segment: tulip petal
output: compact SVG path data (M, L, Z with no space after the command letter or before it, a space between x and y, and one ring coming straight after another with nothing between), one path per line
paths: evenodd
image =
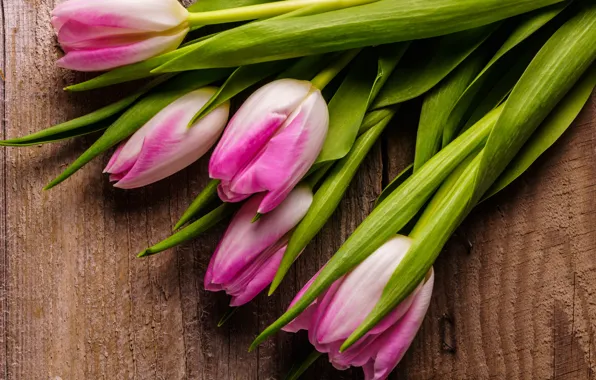
M188 18L188 12L177 0L104 0L100 1L78 0L70 0L57 4L52 13L54 26L59 30L66 20L73 19L91 26L99 26L116 28L135 29L141 31L164 31L178 26Z
M266 250L277 242L296 226L306 213L312 202L312 191L306 187L300 187L295 189L275 211L262 217L253 224L252 220L257 212L258 206L263 198L262 194L254 196L245 203L234 217L227 230L209 265L209 276L206 280L205 288L209 288L212 284L226 284L233 283L243 270L252 263Z
M96 49L74 50L66 50L66 55L57 61L58 66L68 69L87 72L92 71L102 71L107 70L148 59L154 56L174 50L178 47L185 37L189 28L177 28L166 34L166 33L125 45L121 45Z
M126 140L125 142L120 144L116 149L112 155L110 159L103 172L104 173L108 173L112 171L110 170L114 167L124 148L126 143Z
M69 52L73 50L93 49L95 50L104 48L131 44L145 39L149 37L146 33L139 33L137 30L120 28L90 26L79 22L76 20L67 20L60 29L58 33L58 41L65 52Z
M130 189L140 187L163 179L181 170L196 161L212 147L223 130L228 116L229 104L225 103L214 110L205 117L189 128L188 124L194 115L211 97L215 92L215 88L204 88L192 92L180 98L160 112L141 129L145 129L139 134L144 135L142 147L133 165L115 187Z
M282 328L283 331L290 332L296 332L302 330L307 330L311 329L312 318L318 306L318 298L314 302L309 305L302 313L291 322ZM321 268L302 288L296 295L290 304L288 308L291 308L299 300L312 284L318 276L323 268ZM323 298L326 293L325 291L319 298Z
M223 202L234 203L242 201L250 197L252 194L243 194L235 193L229 189L229 185L230 186L229 182L220 182L217 188L218 196Z
M431 300L434 283L434 271L428 280L416 296L410 308L404 317L394 326L379 337L375 344L380 347L376 357L364 366L365 376L366 380L382 380L387 378L403 357L413 341L423 321Z
M237 281L226 289L227 293L233 297L229 306L236 307L247 303L253 299L271 283L280 264L286 249L288 245L284 245L280 248L276 247L267 250L261 255L260 260L256 260L254 263L244 270L244 272ZM273 252L272 256L270 252Z
M211 178L230 181L260 152L267 142L277 131L308 95L312 87L311 82L289 79L282 79L267 84L251 95L233 117L212 156L209 168Z
M259 207L259 213L265 214L277 207L292 189L308 171L316 159L323 145L328 128L329 118L326 104L319 90L312 92L286 121L277 134L271 138L264 148L246 168L233 179L230 188L234 193L247 194L265 191L269 191Z
M359 326L373 309L380 298L385 286L393 273L407 252L411 244L411 240L404 236L397 236L388 241L347 275L342 285L327 308L318 325L318 332L316 336L316 341L321 344L326 344L345 339Z

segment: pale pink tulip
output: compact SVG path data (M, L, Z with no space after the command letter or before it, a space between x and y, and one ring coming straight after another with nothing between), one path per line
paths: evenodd
M312 191L306 186L297 186L276 209L253 222L257 210L265 195L261 194L255 195L245 203L234 217L214 254L211 259L205 278L205 288L210 291L224 291L232 297L231 306L239 306L248 302L258 295L273 279L286 249L290 231L296 226L305 215L311 205L313 198Z
M387 316L358 342L343 353L338 352L341 346L374 308L391 276L405 255L411 244L411 240L403 236L397 236L386 243L351 272L337 281L298 317L283 329L289 332L296 332L303 329L308 330L309 340L319 352L328 354L330 362L338 369L342 370L351 367L363 367L366 380L379 380L386 379L402 358L412 342L422 323L430 302L434 280L434 273ZM298 294L292 304L300 298L316 278L316 274Z
M115 182L114 187L128 189L140 187L156 182L181 170L200 158L214 145L221 134L227 122L229 111L229 103L223 104L189 127L190 122L195 114L200 110L215 93L217 89L206 87L189 93L176 100L157 114L130 138L119 146L113 155L104 171L110 174L110 180Z
M52 23L58 36L58 41L66 55L58 61L58 66L79 71L101 71L141 61L176 49L184 39L189 30L187 19L190 13L176 0L68 0L57 5L52 13Z
M237 202L245 199L254 194L263 192L265 195L258 209L261 214L269 212L279 205L308 171L321 151L328 129L329 117L326 103L321 94L310 82L290 79L282 79L267 84L251 95L234 116L225 131L211 158L209 169L211 178L222 180L218 190L221 199L226 202Z

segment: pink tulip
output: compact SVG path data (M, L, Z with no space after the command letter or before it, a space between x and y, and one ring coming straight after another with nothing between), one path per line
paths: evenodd
M420 284L417 289L359 341L343 353L338 352L341 346L374 308L391 276L405 255L411 244L411 240L403 236L397 236L386 243L351 272L337 281L298 317L283 329L289 332L296 332L302 329L308 330L310 341L319 352L328 354L330 362L338 369L343 370L352 366L363 367L366 380L379 380L386 379L402 358L412 342L422 323L430 302L434 280L433 272L424 284ZM292 305L301 297L315 279L316 275L297 295Z
M257 222L252 222L265 195L260 193L254 196L245 203L234 217L213 256L208 267L205 279L205 288L210 291L224 291L232 297L231 306L239 306L248 302L258 295L273 279L286 249L290 231L297 225L307 212L313 200L312 191L306 186L297 186L274 211L262 216Z
M223 104L189 127L188 125L194 116L207 102L215 93L217 89L207 87L189 93L176 100L157 114L130 138L119 146L111 158L104 172L110 174L110 180L115 182L114 187L127 189L138 188L156 182L181 170L199 159L214 145L221 134L227 122L229 111L229 103Z
M321 151L327 132L329 121L327 106L320 92L309 82L290 79L282 79L267 84L251 95L234 116L225 131L211 158L209 169L211 178L222 180L218 190L220 198L226 202L237 202L243 200L256 193L266 193L257 211L262 214L269 212L279 205L308 171Z
M79 71L101 71L141 61L176 49L184 39L189 30L187 19L190 13L176 0L69 0L57 5L52 13L52 23L58 36L58 41L66 54L58 62L58 66Z

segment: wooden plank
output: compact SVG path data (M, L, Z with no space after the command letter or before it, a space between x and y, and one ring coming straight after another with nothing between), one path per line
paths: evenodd
M7 214L6 185L5 179L6 167L5 151L0 148L0 253L0 376L7 378L6 330L7 316L8 312L7 305L7 290L6 285L7 265L7 255L8 239L6 225ZM0 56L1 60L0 65L0 137L4 138L5 134L5 110L4 106L5 80L5 55L6 57L5 44L6 36L2 27L0 29ZM2 3L0 3L0 25L4 26L4 8Z
M596 289L596 185L594 152L596 148L596 96L593 96L570 130L521 178L502 193L479 207L464 223L457 236L453 237L435 266L437 280L431 307L420 334L401 365L396 377L411 379L485 379L490 378L595 379ZM468 241L473 245L470 251Z
M53 145L16 149L0 149L0 325L0 374L9 379L109 379L281 379L295 361L310 352L305 334L278 334L250 355L246 349L253 337L286 308L295 293L320 267L369 212L381 186L412 160L417 105L409 105L407 113L401 114L360 171L336 215L302 256L279 291L272 298L262 295L239 311L222 329L215 326L227 309L227 296L203 291L203 275L224 227L186 245L143 261L135 258L137 251L167 236L172 225L207 180L206 158L168 180L135 192L114 190L100 173L108 157L94 161L62 185L47 193L39 190L93 141L91 137ZM456 379L519 378L594 379L596 307L596 232L594 196L596 96L566 136L518 182L473 213L436 264L437 282L430 312L417 339L395 376L410 379L451 378ZM88 112L118 95L104 90L88 94L66 95L59 89L85 77L54 67L59 54L49 22L52 0L3 0L2 7L3 42L0 51L6 82L0 84L0 128L6 137L15 137ZM304 378L329 379L362 379L361 370L337 371L321 358Z

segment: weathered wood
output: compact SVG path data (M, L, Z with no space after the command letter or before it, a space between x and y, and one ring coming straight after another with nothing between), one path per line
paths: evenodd
M400 366L398 377L410 379L489 379L596 379L596 297L596 185L594 152L596 148L596 93L569 131L521 178L504 191L475 210L448 245L435 266L437 280L429 314L412 348Z
M0 357L0 377L14 379L282 379L294 362L310 353L305 335L280 333L252 353L245 351L253 337L286 308L295 293L319 268L368 213L382 185L412 161L416 106L410 105L408 114L400 114L360 171L336 215L304 253L278 291L272 297L260 296L233 316L221 329L215 326L227 309L226 296L203 291L203 275L224 227L184 246L147 259L135 259L137 251L167 236L172 225L207 180L206 159L167 180L141 190L127 192L113 189L100 173L108 158L97 159L56 189L44 193L40 189L93 141L92 137L46 146L0 149ZM396 373L396 377L412 379L449 378L457 379L520 378L595 379L596 271L595 139L596 105L595 97L569 132L523 178L473 213L450 243L436 265L437 281L430 312L415 343ZM55 67L54 63L59 54L49 22L53 0L2 0L1 68L7 79L0 84L2 137L15 137L82 114L108 102L113 94L104 90L88 94L67 95L59 89L84 77ZM329 379L362 379L360 370L338 372L321 358L304 378Z

